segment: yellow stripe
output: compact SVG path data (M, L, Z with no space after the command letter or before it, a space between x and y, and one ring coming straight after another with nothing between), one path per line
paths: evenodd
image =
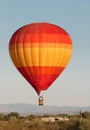
M69 61L72 53L72 49L64 48L17 48L17 50L11 49L10 50L10 54L13 61L16 67L29 66L54 66L61 67L65 67Z

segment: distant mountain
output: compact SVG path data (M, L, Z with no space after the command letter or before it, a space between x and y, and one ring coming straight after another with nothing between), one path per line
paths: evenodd
M1 114L3 111L4 113L17 112L24 115L36 114L34 115L39 114L37 115L44 114L62 114L62 113L66 114L64 113L69 114L76 114L80 112L81 110L82 112L86 111L90 112L90 106L84 107L80 107L66 106L59 107L57 106L41 106L29 104L24 104L20 103L20 104L18 103L16 104L0 104L0 110Z

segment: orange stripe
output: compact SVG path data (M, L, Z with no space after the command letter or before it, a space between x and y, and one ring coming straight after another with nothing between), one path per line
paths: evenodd
M39 48L44 47L52 47L50 48L54 47L59 48L63 48L72 49L72 44L64 43L18 43L16 44L10 44L9 47L10 49L19 48L26 48L39 47Z

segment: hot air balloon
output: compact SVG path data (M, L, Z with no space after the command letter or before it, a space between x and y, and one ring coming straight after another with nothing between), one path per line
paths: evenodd
M9 50L10 56L14 64L17 69L22 75L31 85L34 89L39 96L42 90L47 90L50 86L57 78L63 71L67 65L70 60L72 53L72 41L68 33L62 28L56 25L49 23L39 22L41 23L32 23L24 26L18 29L12 36L9 43Z

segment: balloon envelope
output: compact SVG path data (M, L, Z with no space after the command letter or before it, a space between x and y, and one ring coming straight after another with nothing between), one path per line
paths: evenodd
M67 65L71 57L72 51L72 42L70 37L68 33L62 28L56 25L48 23L33 23L24 26L17 30L12 36L10 40L9 47L10 56L13 62L17 69L23 76L32 86L36 91L38 95L39 95L42 90L45 90L49 88L49 87L63 71Z

